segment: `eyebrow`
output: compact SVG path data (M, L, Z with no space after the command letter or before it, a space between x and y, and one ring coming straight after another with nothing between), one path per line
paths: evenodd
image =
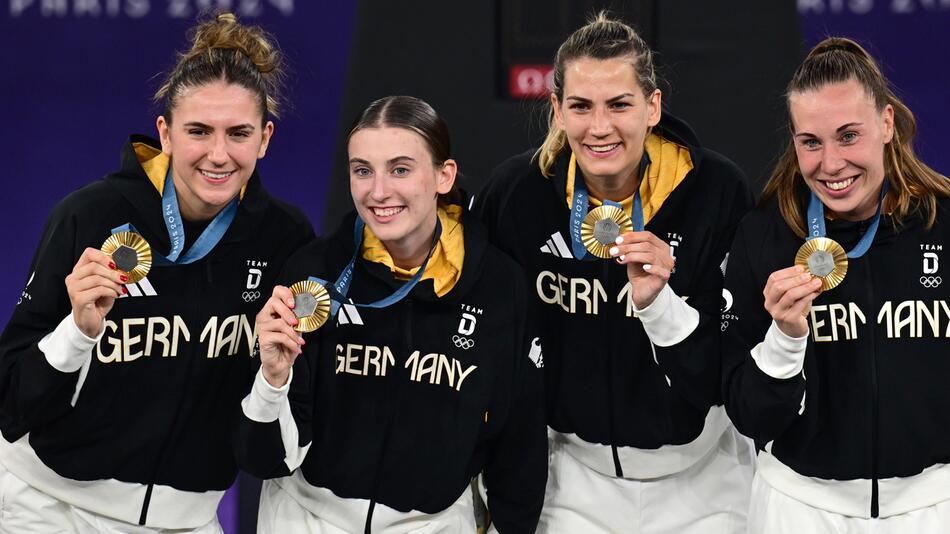
M409 156L398 156L388 160L386 165L392 165L403 161L412 162L416 162L416 160ZM369 165L372 163L364 159L360 158L349 158L349 163L353 164L354 163Z
M254 125L248 123L244 123L239 125L233 126L226 129L226 131L230 132L242 130L249 130L253 131L255 129ZM195 127L207 130L215 130L212 126L202 123L198 121L192 121L182 125L186 128L191 127Z
M863 126L863 123L857 122L851 122L841 126L836 129L836 133L841 133L846 130L855 127ZM806 132L799 132L801 133L796 133L794 137L818 137L812 133Z
M624 93L619 95L618 95L611 98L606 101L608 103L613 103L628 97L635 97L634 93ZM589 99L572 95L565 97L565 100L571 100L578 101L584 103L589 103L592 101Z

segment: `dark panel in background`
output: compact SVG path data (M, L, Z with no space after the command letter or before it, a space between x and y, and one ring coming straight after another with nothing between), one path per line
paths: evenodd
M353 205L349 197L344 138L359 111L376 98L392 94L410 94L428 100L449 124L455 156L465 177L461 186L472 192L478 191L493 167L507 157L539 144L547 124L542 100L511 97L510 66L551 64L556 47L594 11L606 7L635 26L657 52L661 74L672 83L663 87L669 109L692 124L704 143L734 159L754 181L764 174L781 144L781 91L800 57L798 19L793 0L760 3L753 0L732 1L727 7L697 0L651 0L603 2L572 0L508 0L455 3L420 0L408 11L403 4L378 0L363 0L359 5L333 169L324 228L332 228Z

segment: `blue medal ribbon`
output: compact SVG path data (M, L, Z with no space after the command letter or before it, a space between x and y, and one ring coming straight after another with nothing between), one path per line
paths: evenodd
M185 246L185 235L183 219L180 212L175 189L171 165L165 179L162 200L162 215L169 237L171 248L167 256L163 256L153 250L153 257L158 264L190 264L203 258L219 243L236 216L240 196L235 197L227 206L218 213L183 256L180 254ZM112 233L127 231L139 233L130 222L112 229Z
M355 249L351 259L333 284L329 284L326 280L311 276L307 279L318 283L325 287L331 299L331 317L335 316L342 304L347 301L347 294L350 288L356 261L361 251L365 223L358 215L354 224L354 239ZM439 241L442 229L441 223L437 216L434 236L427 256L415 275L392 294L375 302L367 303L354 303L356 307L377 308L384 308L396 303L404 298L414 287L420 281L435 248L435 244Z
M573 197L569 224L572 244L572 251L575 258L584 261L591 261L600 259L589 253L583 243L581 236L582 223L588 212L589 206L589 194L582 176L578 179L575 174ZM640 164L640 178L633 199L631 218L633 230L638 232L644 230L645 226L644 222L642 202L639 190L648 167L650 163L650 159L645 149ZM623 209L619 203L605 199L602 204Z
M866 232L852 250L847 252L847 257L852 259L859 258L865 254L870 247L872 243L879 225L880 217L885 196L888 190L888 182L885 177L881 190L878 207L872 220ZM807 240L826 236L826 232L824 212L825 207L813 191L810 194L810 199L807 211L809 230L809 234Z

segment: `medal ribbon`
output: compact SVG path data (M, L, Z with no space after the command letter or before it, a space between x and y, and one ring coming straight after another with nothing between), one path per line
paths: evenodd
M169 237L171 248L167 256L162 256L153 249L153 257L158 264L190 264L205 257L220 241L235 218L239 201L238 197L234 198L226 207L219 212L183 256L180 255L185 245L185 234L183 221L180 212L172 174L172 170L170 165L165 181L162 198L162 215ZM112 229L112 233L127 231L139 233L132 224L128 223Z
M331 317L335 316L341 304L345 303L352 280L355 263L361 251L363 235L364 221L357 215L354 227L354 237L355 249L352 258L332 285L322 279L315 277L308 277L309 280L319 283L325 287L331 299ZM392 294L382 299L369 303L354 303L356 307L379 308L385 308L403 299L414 287L420 281L436 245L440 238L442 229L441 224L437 216L435 231L431 246L425 259L415 275Z
M584 261L600 260L588 252L581 237L582 223L588 212L589 204L589 195L583 177L579 179L575 178L573 186L574 191L569 224L572 244L572 251L575 258ZM645 226L644 222L642 202L639 189L650 163L650 159L645 149L640 164L640 181L635 192L633 199L631 218L633 231L643 231ZM605 199L602 204L623 209L619 203Z
M866 232L852 250L847 252L847 257L852 259L859 258L865 254L870 247L872 243L878 228L884 199L888 189L888 181L885 179L882 186L878 207L872 220ZM810 199L807 211L809 227L810 231L807 240L826 236L826 231L824 213L824 206L814 192L811 192Z

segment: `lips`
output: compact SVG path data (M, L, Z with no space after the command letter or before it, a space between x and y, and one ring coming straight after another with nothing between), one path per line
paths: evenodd
M215 182L221 182L225 181L233 175L235 171L216 172L208 171L203 169L199 169L199 171L204 177L210 181Z
M396 207L372 207L370 208L373 213L376 217L382 218L386 218L394 216L401 212L406 208L403 206L398 206Z
M601 158L610 157L618 151L621 145L620 141L615 143L595 145L587 144L584 145L589 155L595 158Z
M832 198L844 198L855 188L855 184L858 183L860 176L856 175L844 179L831 181L832 180L820 180L818 181L827 195Z

